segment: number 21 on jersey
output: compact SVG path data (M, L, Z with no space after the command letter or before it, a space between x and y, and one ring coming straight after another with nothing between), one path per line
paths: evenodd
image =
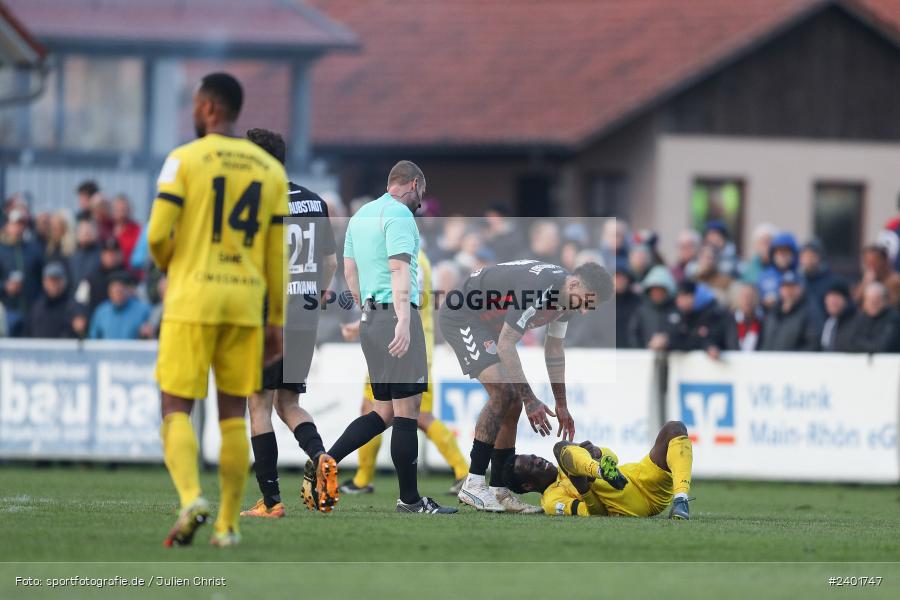
M287 241L290 252L288 264L290 274L313 273L317 273L317 264L315 261L315 222L310 222L307 229L296 223L289 223L287 230ZM305 262L301 263L300 260L301 254L305 247L306 253Z

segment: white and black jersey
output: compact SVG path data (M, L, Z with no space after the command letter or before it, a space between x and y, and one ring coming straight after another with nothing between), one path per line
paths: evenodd
M305 379L309 372L314 351L323 289L327 282L323 281L323 258L335 252L334 234L330 224L327 204L315 193L290 181L288 197L288 212L290 216L285 222L285 234L288 247L288 272L284 345L284 358L263 369L263 389L283 389L303 394L306 390Z
M288 207L289 218L285 221L285 231L288 247L288 274L285 328L292 330L315 330L318 324L324 289L328 282L322 281L324 257L335 254L336 250L334 235L330 222L327 204L321 197L308 189L291 182L289 186Z
M505 323L519 333L555 322L566 323L575 313L563 305L562 292L569 272L557 265L530 259L498 264L472 273L460 289L447 293L439 313L439 323L445 339L454 350L464 373L474 378L487 367L498 362L496 341Z

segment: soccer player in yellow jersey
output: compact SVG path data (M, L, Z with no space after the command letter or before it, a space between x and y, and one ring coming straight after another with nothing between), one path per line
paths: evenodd
M230 74L214 73L204 77L193 97L193 118L199 139L171 151L162 168L148 228L148 247L157 266L169 275L161 327L156 375L162 393L162 439L165 463L179 495L181 508L178 519L164 542L166 546L190 544L197 529L209 518L209 505L201 495L198 468L198 443L189 417L195 401L206 397L210 365L215 373L221 443L219 466L220 506L211 543L227 547L239 543L238 514L250 463L245 417L247 396L261 388L261 363L277 360L282 352L284 240L281 224L286 210L287 179L283 165L255 144L232 134L244 98L241 86ZM268 321L263 331L263 297L268 297Z
M429 374L427 390L423 393L417 425L435 445L453 471L455 482L450 489L451 494L456 495L468 472L468 465L458 446L454 435L443 422L433 416L433 388L432 379ZM419 311L422 321L426 342L427 365L430 375L434 343L434 332L433 309L431 296L432 288L431 264L424 251L420 249L418 256L419 269L418 273L420 294ZM339 490L344 493L353 494L372 493L376 459L383 436L379 435L358 449L359 466L354 477L344 482ZM368 380L363 389L362 415L371 412L374 399ZM346 341L357 340L359 333L359 321L341 327Z
M567 442L560 442L553 448L559 467L536 455L519 455L509 458L504 467L504 480L509 488L518 493L534 491L542 494L541 505L547 515L649 517L658 514L671 504L669 518L686 520L690 518L688 499L691 481L692 449L687 430L681 422L673 421L665 424L661 429L651 450L640 462L618 465L618 459L609 448L597 448L587 441L577 445Z

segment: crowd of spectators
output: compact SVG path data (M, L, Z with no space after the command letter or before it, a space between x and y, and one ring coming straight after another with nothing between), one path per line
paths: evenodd
M659 237L654 231L633 229L623 219L514 219L503 204L489 206L479 218L443 214L437 200L427 199L419 213L423 247L432 262L433 288L444 292L457 288L469 273L490 264L532 257L573 269L587 261L601 262L614 274L616 300L585 316L579 315L577 325L569 328L568 345L581 346L705 351L715 358L722 350L771 351L900 352L900 274L898 270L900 218L889 221L878 241L860 250L859 276L851 279L831 272L825 247L815 238L799 243L793 234L766 223L755 227L743 261L726 225L711 220L702 231L686 230L677 235L673 260L664 258ZM74 215L66 210L33 215L26 195L14 195L5 202L0 219L0 335L13 337L133 339L158 337L167 278L152 267L141 225L132 218L129 200L122 194L109 198L94 181L86 181L77 188ZM344 205L337 198L326 197L339 241L347 218L369 198L359 198ZM341 325L356 317L333 310L321 320L320 341L341 341ZM527 333L524 344L541 343L536 333ZM337 292L344 285L338 273Z
M129 199L121 194L109 199L93 181L86 181L76 189L76 213L61 208L58 212L33 214L26 194L16 194L5 201L0 219L0 284L0 334L11 337L118 339L150 338L154 336L152 299L159 301L160 275L148 276L149 265L145 248L139 261L134 260L140 252L142 226L132 219Z

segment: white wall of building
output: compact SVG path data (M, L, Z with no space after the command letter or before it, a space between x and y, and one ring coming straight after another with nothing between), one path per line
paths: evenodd
M753 226L766 221L794 232L801 241L812 235L814 187L818 181L860 183L865 186L862 238L864 242L873 241L886 220L897 212L897 199L900 192L900 144L810 140L786 140L713 136L661 135L658 139L655 157L656 200L654 204L653 226L660 232L665 255L674 256L676 234L690 224L689 204L692 185L696 178L739 178L744 180L744 251L748 250Z

